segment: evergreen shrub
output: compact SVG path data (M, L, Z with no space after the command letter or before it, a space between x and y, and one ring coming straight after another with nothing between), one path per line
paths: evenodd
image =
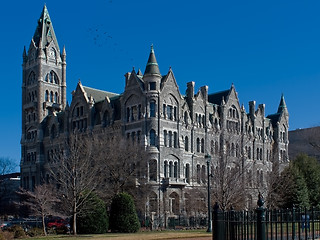
M114 197L111 204L110 217L110 228L112 232L131 233L136 232L140 229L140 225L133 199L129 194L125 193L120 193Z
M84 209L84 211L77 216L77 232L83 234L97 234L106 233L108 230L108 217L106 209L106 206L103 200L102 200L95 194L93 193L89 195L89 199L86 202Z

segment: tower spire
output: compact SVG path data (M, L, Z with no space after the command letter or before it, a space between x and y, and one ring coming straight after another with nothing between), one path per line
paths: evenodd
M33 38L34 41L36 46L39 47L41 44L44 48L46 46L52 41L54 42L56 47L58 51L60 51L59 47L54 31L53 27L48 10L45 4L42 11L42 12L38 21L38 25L35 31Z
M284 98L284 94L282 93L280 102L277 113L281 113L285 111L287 112L287 108L286 103Z
M147 75L157 75L161 76L159 68L155 55L153 45L152 43L151 48L151 49L145 71L144 76Z

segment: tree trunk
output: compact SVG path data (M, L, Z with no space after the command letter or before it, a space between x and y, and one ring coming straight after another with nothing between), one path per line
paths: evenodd
M73 234L76 235L77 235L76 222L77 213L76 212L76 206L74 206L73 219Z
M46 237L47 235L45 223L45 217L42 213L42 218L43 232Z

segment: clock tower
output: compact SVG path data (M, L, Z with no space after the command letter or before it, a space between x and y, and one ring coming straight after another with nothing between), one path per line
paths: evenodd
M37 144L42 138L41 124L47 115L57 113L64 110L66 105L66 52L64 47L61 54L50 17L46 6L45 5L37 24L36 29L28 50L24 47L23 56L22 106L22 117L21 162L21 166L25 166L29 165L28 171L30 175L26 181L31 189L40 178L35 176L36 168L40 160L40 148Z

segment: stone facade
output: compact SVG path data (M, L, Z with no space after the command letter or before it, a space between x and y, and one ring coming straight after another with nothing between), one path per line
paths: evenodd
M194 90L195 82L187 82L186 95L181 94L171 67L165 76L160 73L153 47L151 49L145 72L133 70L125 75L125 89L121 95L84 86L79 82L73 94L70 106L66 103L66 52L64 48L61 54L47 9L44 7L28 51L24 50L23 60L22 107L21 172L22 187L31 189L42 182L46 175L45 166L60 139L77 129L82 131L105 132L125 136L139 142L144 146L150 157L148 175L149 184L154 185L154 191L150 196L150 203L147 207L148 212L164 213L168 216L176 216L184 211L186 189L203 187L206 170L206 156L210 155L213 168L222 155L227 155L234 161L242 161L246 163L244 171L252 175L252 179L265 180L266 173L272 171L275 161L280 167L288 162L288 111L282 95L277 113L265 117L265 104L256 105L255 101L249 102L249 113L246 112L244 106L240 106L237 92L233 85L227 90L215 93L208 93L208 87L203 85L198 92Z

